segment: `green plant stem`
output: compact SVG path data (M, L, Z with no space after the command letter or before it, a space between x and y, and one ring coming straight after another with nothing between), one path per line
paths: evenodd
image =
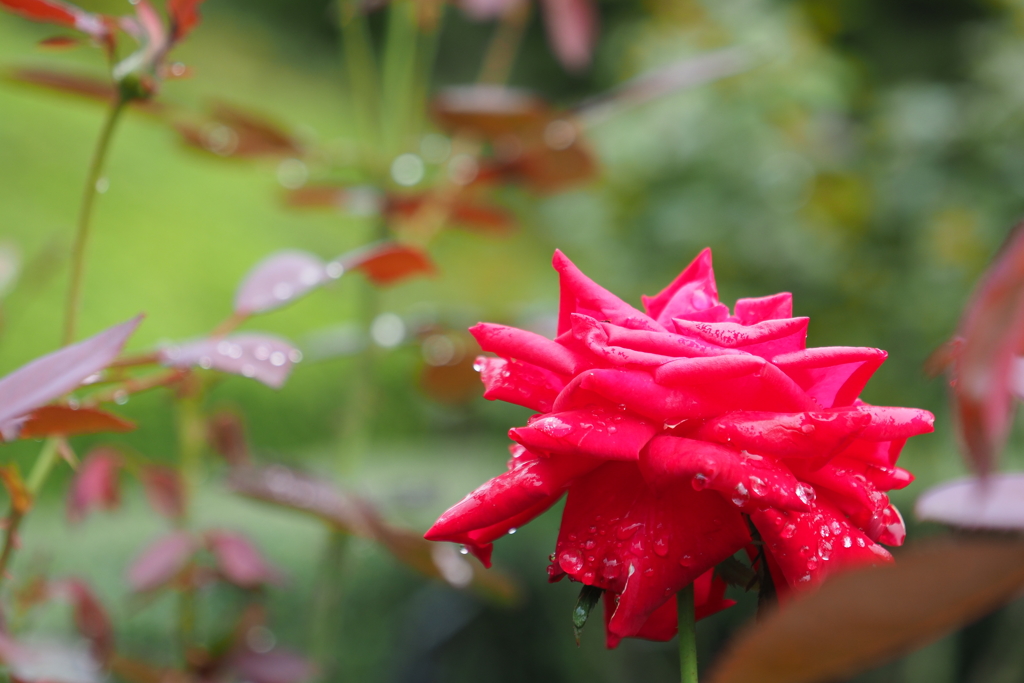
M416 13L418 0L392 0L389 6L387 32L383 58L382 88L380 117L381 121L383 147L389 158L403 151L407 148L411 119L411 106L415 91L417 48L419 36Z
M680 676L681 683L698 683L698 670L696 645L694 587L692 583L677 594L678 606L678 628L679 642Z
M65 310L65 316L62 345L67 346L74 341L81 302L85 255L94 203L97 192L97 184L101 176L114 132L128 101L124 96L118 96L109 109L94 150L87 174L82 200L80 206L71 258L70 277Z
M343 62L347 72L349 97L356 128L356 133L364 163L374 169L380 165L376 153L376 145L378 138L378 120L379 100L377 67L367 22L358 0L341 0L340 17Z

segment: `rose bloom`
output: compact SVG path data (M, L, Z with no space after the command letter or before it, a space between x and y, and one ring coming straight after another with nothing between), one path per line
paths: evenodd
M538 411L525 425L509 430L514 444L507 471L492 479L442 515L426 535L429 540L461 542L488 566L494 540L542 513L568 492L549 575L552 581L565 577L605 590L605 617L610 648L624 636L668 640L676 631L676 592L694 582L698 619L730 605L713 567L744 548L753 558L761 551L779 595L813 585L843 567L892 561L882 544L901 545L905 535L903 520L884 492L909 485L913 475L894 465L907 437L932 431L933 415L920 409L870 406L857 397L887 354L879 349L848 347L806 348L807 317L793 317L790 293L738 300L732 310L718 301L710 250L705 250L664 291L643 301L645 312L638 311L589 279L558 251L553 255L561 289L558 335L555 341L525 330L482 322L471 330L483 349L498 356L477 359L487 399L508 401ZM763 543L753 544L752 528Z

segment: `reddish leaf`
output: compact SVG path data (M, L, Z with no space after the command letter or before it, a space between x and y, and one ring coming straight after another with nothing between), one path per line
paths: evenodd
M13 679L27 683L100 683L104 679L100 666L88 650L73 644L49 642L27 642L17 641L4 634L0 634L0 658L4 663Z
M40 408L29 414L20 431L20 439L41 438L53 436L69 436L107 432L129 432L136 428L136 424L109 412L95 408L72 408L68 406L53 405Z
M163 536L146 548L129 568L127 577L130 587L137 592L149 592L167 585L184 569L198 549L196 541L188 532L180 531Z
M234 308L236 313L247 315L269 311L285 305L306 294L330 279L326 265L321 258L309 253L300 251L284 251L272 255L257 264L244 278L236 294Z
M0 425L21 416L75 389L87 377L108 366L119 354L128 338L142 320L140 316L109 329L83 341L32 361L0 380Z
M987 613L1017 594L1024 583L1024 541L1015 540L964 540L935 542L900 555L894 564L842 574L825 582L819 589L792 600L738 636L709 679L710 683L812 683L843 679L935 639Z
M563 191L568 188L595 179L600 168L592 153L577 140L567 148L556 150L545 147L532 149L513 161L495 164L490 170L486 165L480 173L481 182L485 180L488 174L496 174L507 181L522 182L535 192L545 194Z
M499 207L465 201L457 201L450 209L450 222L456 227L493 234L506 234L515 226L515 219L509 212ZM417 196L388 197L387 211L390 216L408 219L415 215L429 199L424 195Z
M75 625L80 634L92 644L92 653L100 663L109 662L114 653L114 635L112 623L107 612L86 583L79 579L65 579L51 582L47 586L49 595L69 601L73 605Z
M598 16L592 0L541 0L549 43L561 63L567 70L578 71L589 65L598 34Z
M99 39L106 37L109 32L107 24L101 16L88 12L70 4L56 0L0 0L0 6L30 19L37 21L62 25L78 30Z
M232 469L228 486L241 495L290 508L310 514L345 532L381 543L399 560L426 576L440 578L456 588L471 587L501 602L511 602L516 599L517 587L500 573L469 562L449 544L431 543L415 532L388 525L369 504L347 495L330 483L303 475L280 466L266 468L240 467Z
M1024 529L1024 473L993 475L983 480L967 478L945 483L927 490L916 501L915 512L920 520L937 522L963 528L1019 531Z
M39 41L38 46L45 49L56 50L62 50L74 48L80 46L82 42L79 38L68 36L64 36L58 35Z
M0 467L0 478L10 497L12 510L19 514L23 514L30 509L33 501L32 493L28 490L21 476L20 471L15 463L9 463Z
M199 7L204 0L169 0L167 6L171 22L171 43L179 42L200 23Z
M459 0L457 4L473 19L479 21L495 19L500 17L512 10L524 2L524 0Z
M162 465L145 464L140 471L139 476L150 504L158 513L172 520L181 518L184 514L184 493L181 480L176 470Z
M293 364L301 360L301 353L287 342L279 338L264 334L244 333L221 338L210 338L162 349L160 353L160 362L170 367L200 367L252 378L276 389L283 385L291 371Z
M118 507L120 500L119 472L124 463L123 458L119 452L109 447L98 447L86 455L73 480L68 494L66 515L72 523L81 522L91 509L103 509L110 510Z
M26 84L40 86L49 89L85 97L89 99L104 102L108 102L117 96L116 88L108 81L99 79L89 76L75 74L38 67L25 67L13 70L7 76L10 80Z
M207 546L216 559L218 569L227 581L239 587L251 589L270 583L279 583L282 579L282 574L266 562L258 550L244 537L237 533L221 531L210 531L205 534Z
M265 156L276 157L300 157L303 153L302 146L278 125L262 117L223 103L218 103L214 107L209 121L202 125L197 125L181 122L174 125L188 145L225 157L231 156L248 158Z
M231 659L231 667L239 674L241 679L257 683L301 683L314 677L318 671L313 663L297 654L278 648L276 648L262 654L248 649L234 655Z
M433 114L439 125L449 132L476 135L492 140L511 135L525 138L529 140L540 138L546 125L554 115L544 101L524 91L499 86L477 85L453 87L442 90L432 103Z
M237 414L227 411L222 411L210 418L208 427L209 431L209 438L212 448L224 458L230 466L244 465L250 463L250 456L244 428L241 418Z
M961 438L971 464L982 474L987 473L1004 445L1009 428L1013 401L1011 390L1013 359L1024 341L1024 230L1019 225L1011 235L998 256L983 276L962 317L959 332L964 341L955 362L955 384L953 402Z
M414 247L393 243L387 243L352 252L336 260L343 265L345 270L360 270L370 281L379 286L386 286L419 274L431 275L436 272L434 265L426 253Z

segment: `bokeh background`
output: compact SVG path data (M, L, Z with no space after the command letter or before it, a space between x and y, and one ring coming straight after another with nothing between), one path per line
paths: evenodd
M942 381L924 377L922 362L950 335L973 282L1024 210L1024 3L1007 0L681 0L677 2L601 0L601 36L592 67L571 75L553 57L535 12L510 80L565 108L650 69L711 50L739 45L751 56L747 71L620 112L585 132L601 163L593 182L545 197L511 187L497 194L519 225L501 236L446 229L428 246L440 273L374 294L373 310L459 330L481 319L543 329L557 310L557 278L548 264L559 247L594 279L632 303L659 290L705 246L712 246L722 300L791 290L797 314L811 316L809 345L877 346L891 354L863 395L872 404L921 406L937 413L937 431L909 443L902 461L918 481L893 497L906 514L911 539L937 531L912 521L912 501L925 487L964 472L951 432ZM558 508L496 545L495 563L520 583L519 601L502 605L417 576L371 542L353 539L342 545L317 521L240 499L221 484L223 465L211 457L196 511L197 525L243 529L290 577L267 595L276 640L319 661L325 681L671 681L676 677L675 644L632 641L605 652L600 624L591 624L577 650L569 621L577 590L567 582L548 586L544 569L556 535ZM529 411L472 397L441 401L424 388L425 353L416 340L349 354L344 341L365 333L367 286L349 278L248 326L292 338L307 356L277 393L240 376L217 385L206 405L243 414L256 456L320 474L374 501L389 519L421 531L463 494L505 467L508 428L524 421ZM282 200L295 171L278 160L226 160L184 146L173 129L132 111L114 144L94 224L85 291L82 333L92 333L143 310L148 315L131 348L203 335L228 313L238 281L256 261L276 250L295 247L329 257L370 241L379 231L374 218L335 211L293 211ZM175 56L195 69L192 79L165 84L162 100L198 111L218 99L270 117L297 136L329 150L334 176L343 180L359 146L345 92L334 8L324 0L208 0L202 25ZM73 220L103 107L81 99L5 80L0 83L0 240L21 255L21 274L1 302L0 369L5 372L57 346ZM65 521L63 499L70 473L53 478L27 525L14 570L87 576L117 618L119 642L125 651L167 661L176 607L169 596L147 603L129 597L123 570L140 549L166 527L130 484L123 509L71 526ZM1024 678L1024 605L1015 603L959 633L862 677L858 681L1018 681ZM472 82L494 27L447 6L431 88ZM79 454L98 442L119 442L157 461L174 462L176 437L170 397L159 392L136 397L119 410L143 426L127 436L76 439ZM70 64L84 73L103 74L97 51L48 54L35 45L54 31L0 13L0 65ZM755 609L753 596L735 595L740 605L700 624L701 659L706 664ZM239 596L218 592L201 604L208 623L231 611ZM6 445L4 456L29 465L37 444ZM68 631L66 615L46 613L32 628ZM124 12L121 2L83 3L83 7ZM1011 443L1010 466L1021 464L1019 434ZM379 12L369 19L375 38L386 30ZM351 390L369 377L370 394Z

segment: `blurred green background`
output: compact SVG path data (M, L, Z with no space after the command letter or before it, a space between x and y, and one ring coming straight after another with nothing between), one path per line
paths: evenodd
M499 237L445 230L429 247L441 273L381 292L379 310L435 318L454 328L485 320L522 324L556 312L557 280L549 265L552 249L561 248L589 275L630 302L660 290L703 246L712 246L722 300L792 290L797 314L811 316L809 345L880 346L891 355L863 396L869 403L919 406L937 413L937 432L909 443L903 461L918 481L893 497L906 513L911 539L937 530L913 523L911 502L925 487L963 472L950 431L942 381L924 378L922 361L951 334L974 281L1024 208L1024 3L1007 0L682 0L678 2L600 1L601 37L593 67L570 76L552 59L536 12L511 79L565 107L656 66L721 47L742 46L752 56L749 71L623 112L586 132L603 165L598 181L547 198L512 189L501 196L521 222L515 234ZM609 653L596 623L575 648L569 618L576 594L569 582L548 586L544 569L559 523L557 509L496 545L495 563L521 580L523 598L504 608L418 577L371 543L352 540L343 561L322 572L327 531L312 520L238 499L220 484L222 467L211 459L197 510L197 526L238 528L250 534L291 579L270 593L271 626L281 643L324 660L331 681L671 681L676 677L674 644L628 641ZM148 315L130 348L203 335L229 313L235 287L253 263L279 248L302 248L329 258L372 239L372 220L328 212L299 213L285 208L275 162L224 160L183 147L172 129L132 111L114 143L89 249L82 332L90 334L142 311ZM371 369L376 401L362 433L369 446L352 448L350 390L363 357L308 358L317 334L357 320L366 285L347 278L291 307L246 324L292 338L308 356L278 393L238 376L216 386L207 406L243 412L257 456L324 474L377 502L389 519L423 531L445 508L504 466L507 428L522 423L529 411L476 399L456 405L433 402L418 386L423 360L416 344L374 351ZM102 106L11 82L0 82L0 238L23 254L23 275L1 304L0 369L5 372L57 346L73 222ZM163 101L197 109L220 99L270 116L304 139L318 141L345 158L355 143L331 8L324 0L208 0L202 25L174 55L195 69L193 79L165 84ZM116 617L123 650L167 662L175 607L167 597L145 607L128 598L123 568L164 526L130 485L123 508L70 528L62 515L68 473L54 477L28 522L14 574L37 567L89 577ZM1017 604L857 681L1018 681L1024 678L1024 652L1015 641L1024 626L1024 605ZM125 437L75 440L79 454L100 441L119 441L158 461L173 461L176 441L170 397L156 393L133 398L121 411L143 426ZM469 22L457 7L447 7L433 85L471 83L493 27ZM55 31L0 13L0 65L59 64L102 75L98 52L44 53L35 44ZM754 613L750 595L737 607L702 623L699 632L702 660L709 663L732 631ZM203 603L209 621L232 609L239 596L220 592ZM37 444L5 445L7 456L29 465ZM327 603L331 628L314 627L312 613ZM59 613L38 624L39 629L68 629ZM84 6L125 12L128 4L96 1ZM378 36L384 24L375 14L370 25Z

